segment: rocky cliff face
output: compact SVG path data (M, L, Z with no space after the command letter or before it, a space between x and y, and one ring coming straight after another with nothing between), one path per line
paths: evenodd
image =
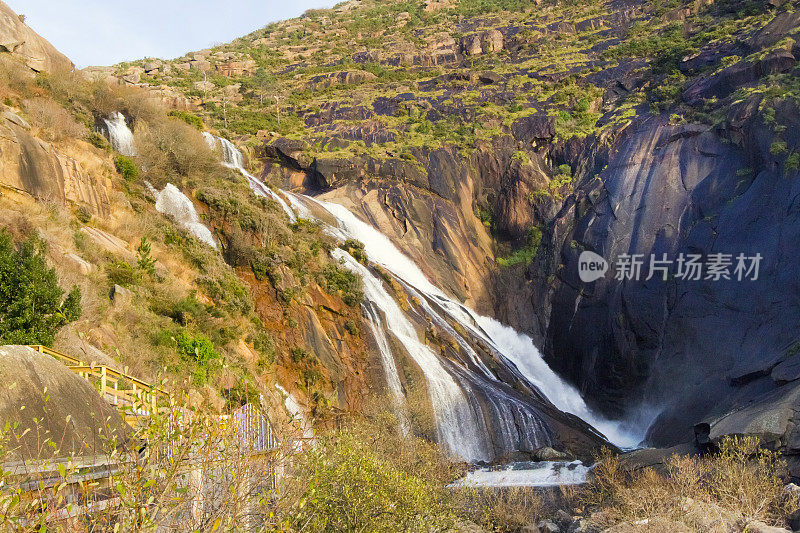
M0 118L0 185L21 192L29 194L35 198L62 203L69 202L85 208L91 213L106 218L110 213L109 195L111 191L111 180L97 173L88 174L76 159L60 152L49 143L32 135L28 124L13 112L6 110ZM84 153L85 157L92 158L91 152Z
M794 67L796 57L781 44L798 26L784 13L738 47L750 51L780 47L746 64L699 76L687 88L682 100L690 105L722 99L714 126L695 124L673 125L664 117L637 120L608 145L587 143L577 157L588 168L603 168L598 174L588 173L549 225L541 252L528 271L536 319L520 325L541 335L550 364L571 378L601 410L620 416L644 408L660 412L647 436L655 444L674 444L690 434L689 426L700 421L710 421L751 402L764 402L773 391L798 378L790 369L796 351L798 316L794 303L796 270L793 246L798 229L795 205L797 193L797 100L782 90L776 97L757 88L763 77L773 73L772 83L781 83L780 73ZM698 255L707 263L718 254L728 254L730 279L715 279L704 270L700 280L679 279L674 265L667 279L644 280L649 265L644 264L640 281L606 278L587 284L578 278L578 257L584 249L596 252L612 263L622 254L642 254L644 259ZM758 280L738 280L735 271L738 255L761 256Z
M38 72L52 72L58 70L71 70L73 66L72 62L57 50L46 40L40 36L25 24L23 20L4 3L0 1L0 53L9 53L16 57L31 69Z

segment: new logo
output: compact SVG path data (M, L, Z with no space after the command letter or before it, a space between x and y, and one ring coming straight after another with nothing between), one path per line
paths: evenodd
M578 271L581 281L588 283L592 282L603 277L609 267L608 262L601 256L591 251L582 251L579 257L578 267Z

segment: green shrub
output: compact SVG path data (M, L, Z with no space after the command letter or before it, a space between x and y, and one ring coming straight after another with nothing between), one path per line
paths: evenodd
M364 247L363 243L355 239L347 239L341 246L342 249L346 251L355 259L362 264L367 264L368 260Z
M297 364L306 362L312 364L315 362L315 357L302 348L296 347L291 349L290 353L292 361Z
M290 521L304 530L320 532L357 531L388 532L405 531L449 530L453 522L439 487L423 478L425 471L418 474L401 470L380 455L368 441L354 432L343 430L334 435L320 438L312 449L302 456L298 462L300 477L309 481L308 487L296 505Z
M350 271L340 267L335 264L327 264L322 271L322 277L324 281L324 286L327 292L331 294L340 294L343 300L348 306L353 307L357 306L363 299L362 281L359 276Z
M475 215L481 222L485 227L490 228L493 226L494 218L492 210L489 206L476 205L475 210Z
M132 182L139 178L139 170L135 162L129 157L122 155L117 155L114 160L115 167L117 171L126 181Z
M75 213L77 219L82 223L86 224L91 221L92 217L92 213L84 206L79 206Z
M181 120L191 126L201 131L204 129L203 122L201 118L191 112L179 110L171 110L167 115Z
M198 384L201 385L205 383L208 377L208 372L210 364L220 357L212 343L204 334L199 334L193 337L182 331L175 338L178 353L187 360L195 362L197 367L194 377Z
M520 265L529 265L538 252L538 248L541 242L542 236L542 228L535 226L528 230L526 237L526 244L507 257L503 258L497 258L497 263L503 267L510 267Z
M770 154L777 156L786 152L787 150L787 143L781 140L775 140L771 145L769 149Z
M251 343L256 351L261 355L258 361L258 367L263 370L275 362L276 350L275 343L273 339L261 326L257 325L258 330L247 337L247 342Z
M345 322L344 326L346 331L351 335L355 336L359 336L359 329L354 320L349 320Z
M45 243L36 234L16 247L9 233L4 228L0 233L0 341L4 344L38 344L51 345L55 334L62 326L79 318L81 314L81 294L79 288L74 286L65 299L64 290L59 286L55 270L47 267L45 260Z
M111 151L111 146L107 140L104 136L96 132L91 132L87 138L88 142L97 148L107 151Z
M137 260L137 265L139 269L150 274L155 274L155 266L156 260L151 255L151 245L146 237L142 237L139 245L137 248L137 252L136 256Z
M120 261L114 261L107 265L106 270L107 277L112 285L119 285L123 287L129 287L138 284L141 280L140 273L131 265L126 261L118 260Z
M796 152L792 152L787 158L784 164L784 169L787 171L796 171L800 166L800 155Z
M433 126L431 122L427 120L425 120L418 124L415 128L416 132L424 135L432 132Z

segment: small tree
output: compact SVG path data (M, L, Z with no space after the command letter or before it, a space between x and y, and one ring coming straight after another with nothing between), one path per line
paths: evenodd
M81 293L76 285L64 299L64 290L59 286L55 271L47 266L44 255L45 243L35 234L16 247L8 232L4 228L0 233L0 344L35 344L52 345L55 334L62 326L79 318L81 314Z
M142 237L139 245L137 248L137 264L140 269L152 275L155 271L155 266L156 260L151 255L151 245L146 237Z
M260 104L263 105L264 100L264 96L270 94L275 87L276 79L274 75L266 69L262 68L259 68L253 77L253 82L258 89Z

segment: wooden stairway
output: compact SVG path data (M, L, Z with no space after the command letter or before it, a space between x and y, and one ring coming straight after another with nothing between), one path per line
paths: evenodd
M28 345L31 349L58 359L74 372L95 386L102 397L118 408L124 420L129 424L135 427L141 418L150 416L161 408L170 405L170 396L167 392L139 379L104 365L88 363L41 345Z

